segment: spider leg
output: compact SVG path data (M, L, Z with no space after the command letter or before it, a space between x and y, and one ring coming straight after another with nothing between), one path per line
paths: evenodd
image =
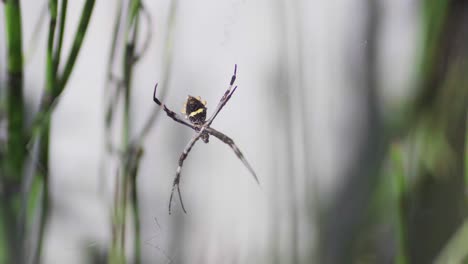
M255 172L244 156L240 150L231 138L224 134L210 127L205 129L206 131L207 132L220 140L226 144L230 146L237 156L243 163L245 166L250 172L254 178L256 182L260 185L260 183L258 177L257 177Z
M203 131L197 133L189 142L184 149L179 159L179 164L176 171L176 176L174 179L173 185L170 197L169 204L169 214L171 214L171 206L172 202L173 194L176 188L179 193L179 197L183 211L186 213L185 207L184 207L181 194L179 185L180 181L182 167L184 162L195 143L202 137Z
M177 188L178 189L179 199L180 200L182 209L183 209L184 213L186 213L186 211L183 201L180 189L180 188L179 184Z
M153 98L154 102L163 108L167 115L175 121L191 128L195 130L197 129L193 126L193 125L186 121L176 113L171 110L163 103L156 97L156 93L158 84L157 82L154 88Z
M173 185L173 186L170 197L169 208L169 214L171 214L171 204L173 196L174 191L177 186L177 190L179 197L179 201L180 199L182 209L184 213L187 213L185 208L181 194L180 187L178 183L177 185Z
M232 90L222 101L219 106L215 111L207 122L205 122L204 126L208 127L211 125L215 118L226 104L229 100L234 92L236 91L237 87L236 85Z
M227 90L226 90L218 104L210 118L209 118L205 124L206 126L210 126L213 121L218 114L230 98L232 94L237 89L237 85L232 89L234 85L237 75L237 64L235 64L234 72L231 78L231 80Z

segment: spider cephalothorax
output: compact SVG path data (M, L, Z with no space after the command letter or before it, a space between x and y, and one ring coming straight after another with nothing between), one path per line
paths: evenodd
M186 118L188 118L190 122L188 122L171 110L156 97L157 84L155 85L153 97L154 102L163 108L167 115L175 121L193 129L196 133L186 146L179 159L179 165L177 168L169 203L169 215L171 212L171 204L174 191L177 188L183 211L186 212L181 196L179 182L180 182L181 170L184 162L195 143L201 138L206 144L208 141L209 135L212 135L231 147L237 156L244 164L253 176L255 180L259 183L259 181L254 171L232 139L226 135L210 127L215 118L231 97L237 88L237 86L233 87L234 83L236 79L237 65L235 65L234 72L228 88L225 92L213 113L206 121L207 112L206 101L202 101L200 97L189 96L182 111Z

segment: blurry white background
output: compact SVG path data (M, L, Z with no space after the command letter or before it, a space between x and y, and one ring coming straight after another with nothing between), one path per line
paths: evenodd
M179 156L193 134L191 130L174 122L161 112L146 142L138 182L141 213L143 256L145 263L269 263L306 263L315 253L316 225L316 205L324 202L333 190L334 184L345 172L362 127L361 91L353 80L355 74L359 74L360 58L367 45L363 29L366 18L366 1L354 0L315 1L257 0L195 1L177 1L172 46L172 78L160 90L167 90L164 102L175 111L179 112L188 94L201 97L208 101L208 113L216 106L230 79L234 64L238 65L238 89L212 126L233 138L255 170L261 182L260 188L228 146L212 138L209 144L198 142L187 159L182 172L181 188L188 214L183 214L178 198L173 205L173 214L168 216L168 201ZM53 213L48 225L43 263L85 263L84 252L91 248L107 248L110 241L111 206L115 172L110 169L103 176L100 169L103 153L106 68L110 48L117 1L97 1L85 41L69 83L53 116L51 157ZM396 107L410 84L418 39L418 8L414 0L381 1L379 37L379 76L386 107ZM159 108L151 99L154 84L163 78L168 15L171 1L144 1L152 17L151 29L143 26L142 32L151 30L152 40L147 53L136 66L133 79L132 112L133 133L139 131L149 114ZM26 99L37 103L44 85L44 75L46 33L35 42L30 41L41 10L46 5L45 1L22 1L24 20L25 52L36 50L26 61ZM76 29L83 1L70 1L66 28ZM64 54L68 53L74 34L71 30L65 33ZM45 22L39 30L47 31ZM2 44L0 56L5 54Z

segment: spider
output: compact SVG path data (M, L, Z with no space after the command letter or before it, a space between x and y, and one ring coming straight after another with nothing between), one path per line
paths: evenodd
M206 101L202 101L200 97L188 96L187 100L184 105L182 112L185 116L185 119L180 116L171 110L156 97L157 83L154 88L153 98L154 102L163 108L167 115L175 121L184 125L194 130L196 133L188 143L181 154L173 183L173 185L169 201L169 214L171 214L171 207L174 191L177 190L183 211L186 213L181 194L180 187L180 181L182 166L189 153L197 141L201 138L205 143L209 143L209 136L211 135L217 138L232 148L236 155L240 159L250 172L258 185L260 183L254 171L232 139L226 135L216 130L210 126L218 114L228 101L237 88L237 86L233 87L236 79L237 69L237 65L235 65L233 74L228 88L225 92L212 115L206 121L207 113Z

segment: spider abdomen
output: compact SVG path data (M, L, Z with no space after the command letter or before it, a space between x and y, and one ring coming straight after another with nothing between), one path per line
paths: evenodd
M207 109L205 105L206 105L206 101L202 101L200 97L198 97L188 96L188 98L186 102L182 111L182 113L184 113L191 123L198 125L202 125L206 121Z

